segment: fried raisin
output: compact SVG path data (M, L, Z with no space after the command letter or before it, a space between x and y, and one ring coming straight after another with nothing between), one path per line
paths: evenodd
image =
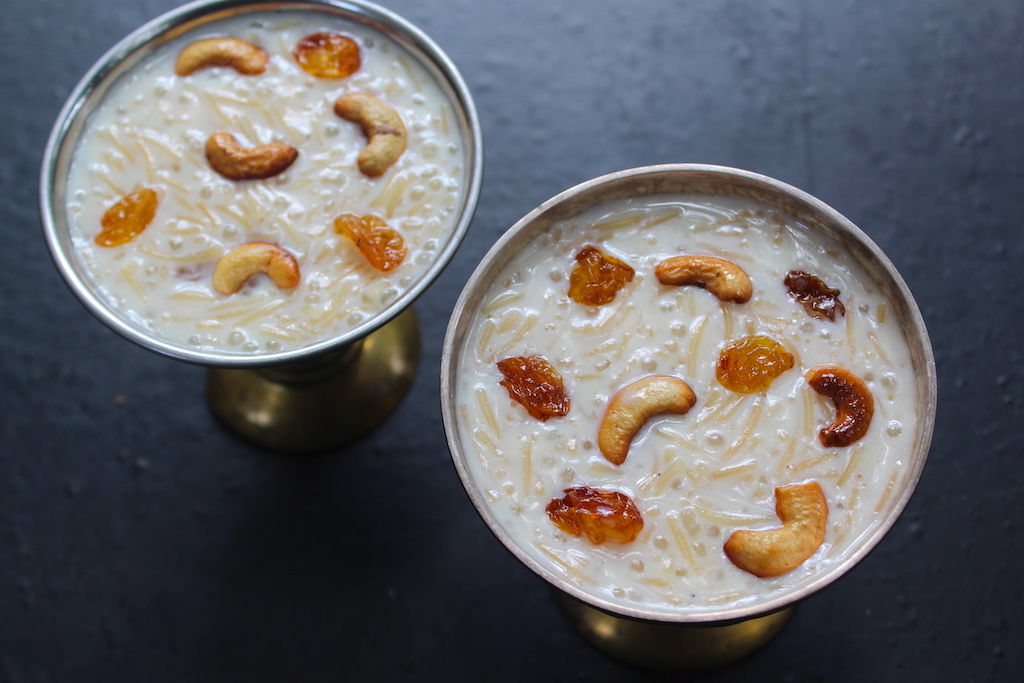
M633 279L635 272L633 268L619 259L609 256L595 246L585 246L575 257L576 263L570 275L569 297L580 304L596 306L612 302L618 291Z
M558 528L575 537L585 534L593 544L598 545L607 541L626 543L633 541L643 528L642 516L630 497L620 492L582 486L565 489L563 498L555 498L546 507L546 514Z
M406 254L406 248L404 240L398 232L388 226L384 220L374 215L359 216L354 214L342 214L335 219L335 232L343 235L352 241L375 269L385 272L392 270L401 264Z
M728 389L741 393L754 393L766 390L775 378L794 366L794 357L778 342L766 336L751 336L731 342L722 349L716 369L716 375L720 383Z
M158 201L156 192L148 188L143 188L124 197L106 211L101 218L102 229L95 237L96 244L106 247L113 247L127 243L143 232L155 217Z
M356 72L361 66L360 48L354 40L346 36L329 33L315 33L302 38L293 50L294 57L305 72L320 78L344 78Z
M841 316L845 314L845 307L839 299L840 290L828 287L820 278L802 271L790 271L783 282L789 289L789 294L797 301L801 303L809 314L816 318L834 321L837 314Z
M510 397L522 405L532 417L542 421L566 415L570 407L570 400L565 390L562 378L555 368L546 360L538 356L532 357L517 356L504 359L496 364L506 379L499 382L508 390Z

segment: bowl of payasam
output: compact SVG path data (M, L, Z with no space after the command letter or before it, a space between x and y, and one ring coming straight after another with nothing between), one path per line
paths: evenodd
M640 621L706 625L756 618L788 607L843 575L878 543L906 505L924 466L933 427L936 391L934 361L924 324L908 287L883 252L849 220L802 191L761 175L729 168L683 164L632 169L585 182L547 201L510 228L482 260L457 302L445 340L441 379L444 422L454 463L472 502L490 529L517 558L561 593L609 614Z
M109 51L87 74L70 97L55 126L45 156L41 187L44 230L56 264L72 290L96 317L130 340L175 359L226 367L274 365L307 358L363 338L400 314L429 286L454 254L471 221L481 182L481 136L473 102L457 70L436 44L405 20L369 2L195 2L144 25Z

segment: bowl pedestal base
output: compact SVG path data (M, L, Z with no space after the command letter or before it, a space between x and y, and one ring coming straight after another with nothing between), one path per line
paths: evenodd
M795 608L791 607L767 615L729 623L683 624L630 619L610 614L585 603L561 591L552 589L556 604L572 627L589 643L612 658L629 665L664 672L692 672L720 668L737 661L766 645L779 634L791 617Z
M420 357L420 332L416 315L411 306L387 324L363 338L337 350L312 358L283 366L253 369L212 368L207 371L206 394L210 410L229 431L254 444L270 450L295 454L321 452L353 442L370 432L394 411L411 386Z

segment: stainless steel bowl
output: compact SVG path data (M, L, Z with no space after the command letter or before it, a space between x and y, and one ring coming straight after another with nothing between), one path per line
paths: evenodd
M442 413L449 447L456 469L471 500L495 536L521 561L559 591L600 610L631 619L673 623L712 624L734 622L776 612L824 588L845 573L876 546L904 509L919 479L930 445L936 406L936 372L926 327L909 289L889 259L860 229L833 209L804 192L771 178L737 169L704 165L681 164L646 167L622 171L585 182L548 200L512 226L488 252L467 283L452 314L444 343L441 372ZM746 606L674 614L618 604L583 590L532 559L506 532L473 479L462 444L464 425L456 410L455 389L465 342L483 298L504 266L533 240L557 222L568 219L601 202L612 199L671 193L693 193L744 196L789 213L803 224L843 244L853 256L880 285L896 307L894 313L908 339L914 371L918 379L917 402L919 418L903 483L889 498L882 522L860 541L854 552L796 589Z
M88 72L73 90L53 127L43 158L40 186L41 212L45 236L55 264L69 287L91 313L123 337L150 350L175 359L215 367L250 368L284 364L306 359L360 340L398 316L437 278L458 248L472 220L480 192L483 165L482 134L472 97L455 65L429 37L412 24L384 8L362 0L299 0L287 2L252 0L200 0L178 8L142 26L113 47ZM163 44L206 23L245 13L278 10L319 12L370 26L399 43L432 74L453 103L466 146L467 182L454 231L438 249L436 259L420 279L377 314L338 336L320 339L300 348L245 356L197 349L172 343L122 316L99 294L79 261L74 257L65 206L67 178L73 152L89 115L99 106L111 85Z

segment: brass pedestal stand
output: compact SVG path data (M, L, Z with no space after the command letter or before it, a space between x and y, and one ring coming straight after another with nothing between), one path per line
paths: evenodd
M371 431L393 412L411 386L420 357L420 338L418 320L412 308L408 308L391 322L363 338L336 351L284 366L250 370L242 369L210 368L207 374L207 400L212 413L231 431L250 442L271 450L292 453L310 453L328 450L354 441Z
M763 647L776 637L792 616L794 608L790 607L768 615L726 624L687 624L634 620L613 615L589 605L557 589L552 589L555 601L569 623L592 645L611 657L629 665L664 672L694 672L722 667L737 661Z

